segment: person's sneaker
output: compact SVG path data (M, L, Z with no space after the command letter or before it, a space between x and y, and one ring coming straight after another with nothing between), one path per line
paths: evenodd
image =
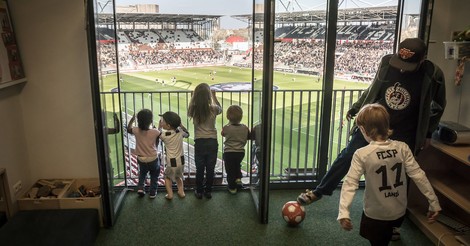
M152 199L156 198L156 192L150 192L149 198Z
M237 193L237 189L228 189L229 193L234 194L236 194Z
M211 192L205 192L204 195L207 199L211 199L212 197Z
M185 193L183 192L178 192L178 196L181 198L184 198L185 197Z
M138 190L137 193L139 197L144 197L145 195L145 191L143 190Z
M237 186L237 188L241 189L245 188L243 186L242 180L241 182L241 179L236 179L235 182Z
M197 199L202 199L203 195L202 193L198 193L195 189L194 193Z
M308 205L312 203L313 202L317 201L322 197L317 197L311 190L307 189L305 193L301 193L297 198L297 202L298 202L302 205Z
M400 228L396 227L394 227L393 230L392 234L391 241L397 241L401 239L400 234Z
M168 194L166 194L165 197L167 200L172 200L173 198L173 196L171 196Z

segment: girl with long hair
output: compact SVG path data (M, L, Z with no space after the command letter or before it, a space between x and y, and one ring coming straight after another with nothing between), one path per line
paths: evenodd
M215 95L215 91L212 91L207 83L201 83L194 89L192 97L189 104L188 112L188 116L193 120L195 141L194 151L196 168L196 186L195 195L197 199L202 199L203 195L208 199L212 198L211 192L215 173L215 167L217 159L218 145L216 124L215 124L216 116L222 113L222 109ZM204 172L206 176L204 180Z

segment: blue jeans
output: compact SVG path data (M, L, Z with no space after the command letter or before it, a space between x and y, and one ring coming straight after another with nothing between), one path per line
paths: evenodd
M199 193L207 192L211 192L214 179L216 160L217 162L218 144L217 139L207 138L200 138L195 140L195 147L194 145L196 172L196 191ZM205 183L204 180L204 172L206 174Z
M357 127L352 134L350 141L346 147L342 150L330 168L322 179L320 183L313 192L317 197L321 197L323 195L332 195L333 191L338 187L338 185L347 173L351 165L352 157L356 150L369 144L364 138L362 134Z
M160 158L157 158L157 159L151 162L145 163L138 160L139 169L139 173L138 190L144 190L144 183L148 172L149 174L150 172L150 179L151 177L150 186L150 191L149 189L150 194L155 194L157 190L158 186L158 180L160 172Z

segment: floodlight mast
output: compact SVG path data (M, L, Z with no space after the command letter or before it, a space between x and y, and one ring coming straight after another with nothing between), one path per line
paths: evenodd
M112 0L108 0L107 2L103 4L102 2L98 2L99 9L99 13L104 13L105 8L109 5L107 4L112 4L113 1Z
M279 0L279 1L283 6L285 10L285 11L292 12L293 12L295 7L294 5L297 5L301 12L303 10L301 6L300 5L297 0ZM289 7L293 7L292 8L290 11ZM286 1L287 3L287 4L285 3Z

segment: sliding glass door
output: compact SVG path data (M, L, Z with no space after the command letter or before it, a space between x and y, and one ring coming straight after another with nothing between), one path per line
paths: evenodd
M95 0L87 2L88 40L90 63L90 69L92 88L92 94L95 116L95 127L98 150L98 155L100 179L102 188L102 201L105 226L111 226L115 223L117 216L119 210L127 189L126 179L120 178L124 172L122 131L124 128L121 121L119 93L120 89L118 74L116 42L114 14L112 14L114 10L113 1L107 0Z
M267 223L269 202L269 190L275 188L313 188L325 174L338 154L347 145L351 123L345 120L345 114L373 79L380 57L393 51L400 38L420 35L420 26L427 26L420 17L421 5L430 6L430 0L424 3L401 0L371 3L365 1L247 0L241 1L229 8L224 8L233 2L206 1L198 3L187 1L170 3L114 6L115 2L128 5L130 1L95 0L88 5L90 57L97 137L99 145L101 179L105 187L104 202L108 225L112 225L127 187L136 185L138 166L130 150L135 146L133 138L123 132L130 117L141 108L149 108L156 115L170 110L178 113L189 131L193 132L193 124L187 116L187 106L195 87L202 82L210 84L225 111L217 118L216 127L219 131L228 123L225 113L228 106L235 104L243 107L244 115L242 122L254 130L252 142L248 144L242 166L242 182L250 187L261 223ZM191 190L195 184L194 139L193 135L185 141L185 187ZM218 134L219 149L215 173L215 185L226 186L226 173L223 158L223 138ZM158 117L154 117L154 125L158 125Z

